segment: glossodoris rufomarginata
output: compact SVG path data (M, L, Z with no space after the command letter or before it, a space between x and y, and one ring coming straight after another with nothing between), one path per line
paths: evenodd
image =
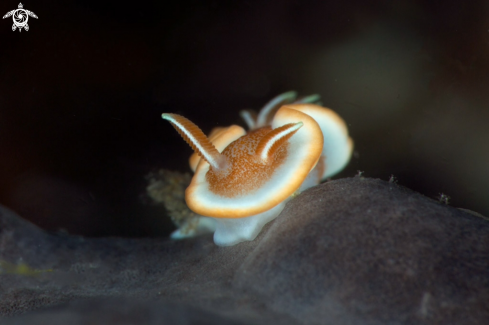
M258 235L264 225L278 216L292 195L316 185L325 179L339 172L348 162L352 152L353 142L349 136L345 122L333 111L313 103L320 98L315 95L296 100L296 92L288 92L274 98L257 114L247 111L240 112L250 129L247 133L242 127L234 125L226 128L215 128L208 137L192 122L180 115L168 113L162 114L162 118L169 121L194 150L195 154L190 157L190 165L195 174L185 194L187 204L191 210L200 215L212 218L215 222L214 242L221 246L231 246L243 241L252 240Z

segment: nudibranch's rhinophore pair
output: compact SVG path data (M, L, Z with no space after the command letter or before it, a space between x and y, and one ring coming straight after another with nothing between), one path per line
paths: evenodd
M215 222L214 240L217 245L227 246L255 238L264 225L278 216L292 195L316 185L325 179L339 172L348 162L352 152L353 142L349 136L345 122L333 111L315 104L320 96L314 95L296 100L296 92L288 92L273 98L257 115L250 111L242 111L241 115L250 129L247 133L242 127L234 125L227 127L213 129L208 137L192 122L180 115L168 113L162 114L162 118L169 121L195 151L190 160L190 165L195 174L185 194L187 204L195 213L212 218Z

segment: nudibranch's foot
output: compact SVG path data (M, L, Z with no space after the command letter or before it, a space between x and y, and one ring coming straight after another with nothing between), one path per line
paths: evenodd
M282 211L286 203L285 201L280 203L280 204L269 210L259 214L243 218L213 218L216 222L216 230L214 234L214 241L217 246L232 246L244 241L253 241L261 231L264 225L276 218Z
M308 189L317 185L323 178L324 173L325 169L325 158L324 156L320 156L320 157L317 164L316 165L310 172L303 182L298 190L295 194L298 194Z
M173 232L170 237L177 240L179 239L190 238L210 233L213 233L216 229L216 222L214 218L204 217L196 217L186 221L180 225L178 229Z

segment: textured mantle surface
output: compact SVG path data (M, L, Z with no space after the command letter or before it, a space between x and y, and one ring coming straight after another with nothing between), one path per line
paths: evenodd
M0 316L3 324L126 324L334 324L489 324L489 223L486 219L440 203L392 183L368 178L357 177L328 182L305 192L288 203L283 213L266 227L256 240L231 247L218 247L213 244L211 235L181 242L165 239L124 239L112 238L94 239L48 234L4 208L0 208Z

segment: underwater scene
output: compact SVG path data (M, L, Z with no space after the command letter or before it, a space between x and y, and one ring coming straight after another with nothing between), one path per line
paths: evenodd
M0 39L0 324L394 324L489 324L489 61L489 3L485 1L292 1L153 1L139 2L52 0L20 3L8 1L1 2Z

